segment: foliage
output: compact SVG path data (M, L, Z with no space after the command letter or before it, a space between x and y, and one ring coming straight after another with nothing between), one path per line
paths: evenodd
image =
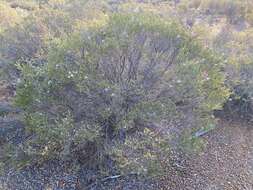
M224 56L225 62L226 84L230 87L232 94L224 107L225 110L229 111L231 117L236 113L247 118L251 115L252 105L252 101L251 85L249 82L251 79L252 51L252 10L253 5L251 1L233 0L224 0L220 1L212 0L194 0L190 1L180 1L177 7L179 15L176 15L189 26L194 35L201 43L217 52L218 53ZM186 22L190 19L190 25Z
M7 28L0 35L0 61L2 65L1 70L3 74L1 78L9 81L14 83L18 76L17 70L15 69L15 65L18 61L36 59L36 63L40 63L44 61L44 56L47 52L50 43L52 39L63 35L71 30L70 24L70 20L67 18L67 14L61 11L50 9L44 9L28 14L20 23Z
M187 153L188 154L197 154L201 153L206 145L206 142L202 139L204 138L198 137L196 137L189 133L185 132L186 133L182 135L181 140L181 144L180 144L183 151Z
M39 65L37 59L24 60L20 62L21 81L18 86L15 104L25 110L25 120L27 124L27 131L30 137L22 146L18 147L24 158L30 163L35 163L42 159L46 159L58 157L66 159L75 159L78 154L79 162L83 162L92 167L99 167L115 149L116 153L121 151L123 157L111 156L110 159L128 168L140 163L140 170L149 173L162 169L168 157L168 146L165 135L155 134L156 124L163 120L169 120L177 116L177 112L182 112L185 108L193 110L196 116L192 122L201 121L202 123L211 116L212 110L221 108L222 104L228 96L229 92L224 85L224 77L221 72L222 60L216 55L209 51L204 49L177 23L147 14L117 14L86 22L80 22L71 35L55 38L46 51L43 62ZM128 151L124 152L125 146ZM123 159L123 163L118 162Z
M127 138L124 144L119 144L113 149L109 149L110 154L116 161L118 158L118 166L122 172L127 173L134 173L147 175L153 177L166 175L167 170L170 166L170 160L168 156L170 153L170 148L168 145L169 138L169 134L158 131L153 131L147 128L142 133L138 133L134 136Z

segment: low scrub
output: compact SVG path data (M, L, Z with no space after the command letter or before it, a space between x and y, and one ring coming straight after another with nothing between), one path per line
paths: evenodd
M186 108L192 110L195 116L191 123L201 126L206 124L212 114L212 110L220 108L230 93L224 85L224 77L221 71L223 63L221 59L211 52L202 48L179 24L146 14L113 14L102 19L84 23L78 26L72 34L56 40L51 44L46 58L43 64L37 64L36 60L22 61L18 67L21 73L21 80L18 86L15 103L24 110L24 119L27 125L26 129L28 137L24 143L13 151L13 161L21 166L28 164L37 163L46 159L57 158L72 160L90 167L106 170L116 166L122 171L133 171L151 174L164 172L169 156L168 132L166 126L159 126L160 121L176 119Z

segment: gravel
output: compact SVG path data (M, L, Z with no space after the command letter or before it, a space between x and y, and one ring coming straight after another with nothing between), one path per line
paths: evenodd
M13 190L70 190L76 190L77 180L77 175L73 172L68 171L64 168L64 164L59 161L49 161L40 166L28 167L24 169L18 171L14 170L8 172L0 177L0 189Z

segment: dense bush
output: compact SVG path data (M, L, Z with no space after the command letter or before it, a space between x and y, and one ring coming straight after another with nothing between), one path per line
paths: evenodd
M222 60L203 48L189 36L179 24L144 14L116 14L100 20L79 24L76 31L72 35L58 39L50 46L48 54L44 63L39 65L33 60L20 62L19 67L22 74L21 81L18 86L15 104L25 110L24 118L27 125L27 132L29 137L25 143L14 150L13 160L21 166L52 158L58 158L76 160L88 167L98 167L107 168L119 163L119 168L129 170L138 169L139 172L153 173L155 169L160 172L164 169L162 165L167 163L169 146L167 140L168 136L166 127L157 127L160 121L175 118L187 108L197 116L191 121L193 125L207 125L213 109L219 109L229 94L228 90L224 86L224 78L221 72Z

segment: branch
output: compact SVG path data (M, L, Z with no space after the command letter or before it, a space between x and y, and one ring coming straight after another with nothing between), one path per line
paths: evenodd
M109 180L113 179L117 179L121 177L132 175L138 175L138 173L130 172L132 173L130 173L126 175L118 175L106 177L89 185L85 188L87 190L98 185L100 183L102 183Z

